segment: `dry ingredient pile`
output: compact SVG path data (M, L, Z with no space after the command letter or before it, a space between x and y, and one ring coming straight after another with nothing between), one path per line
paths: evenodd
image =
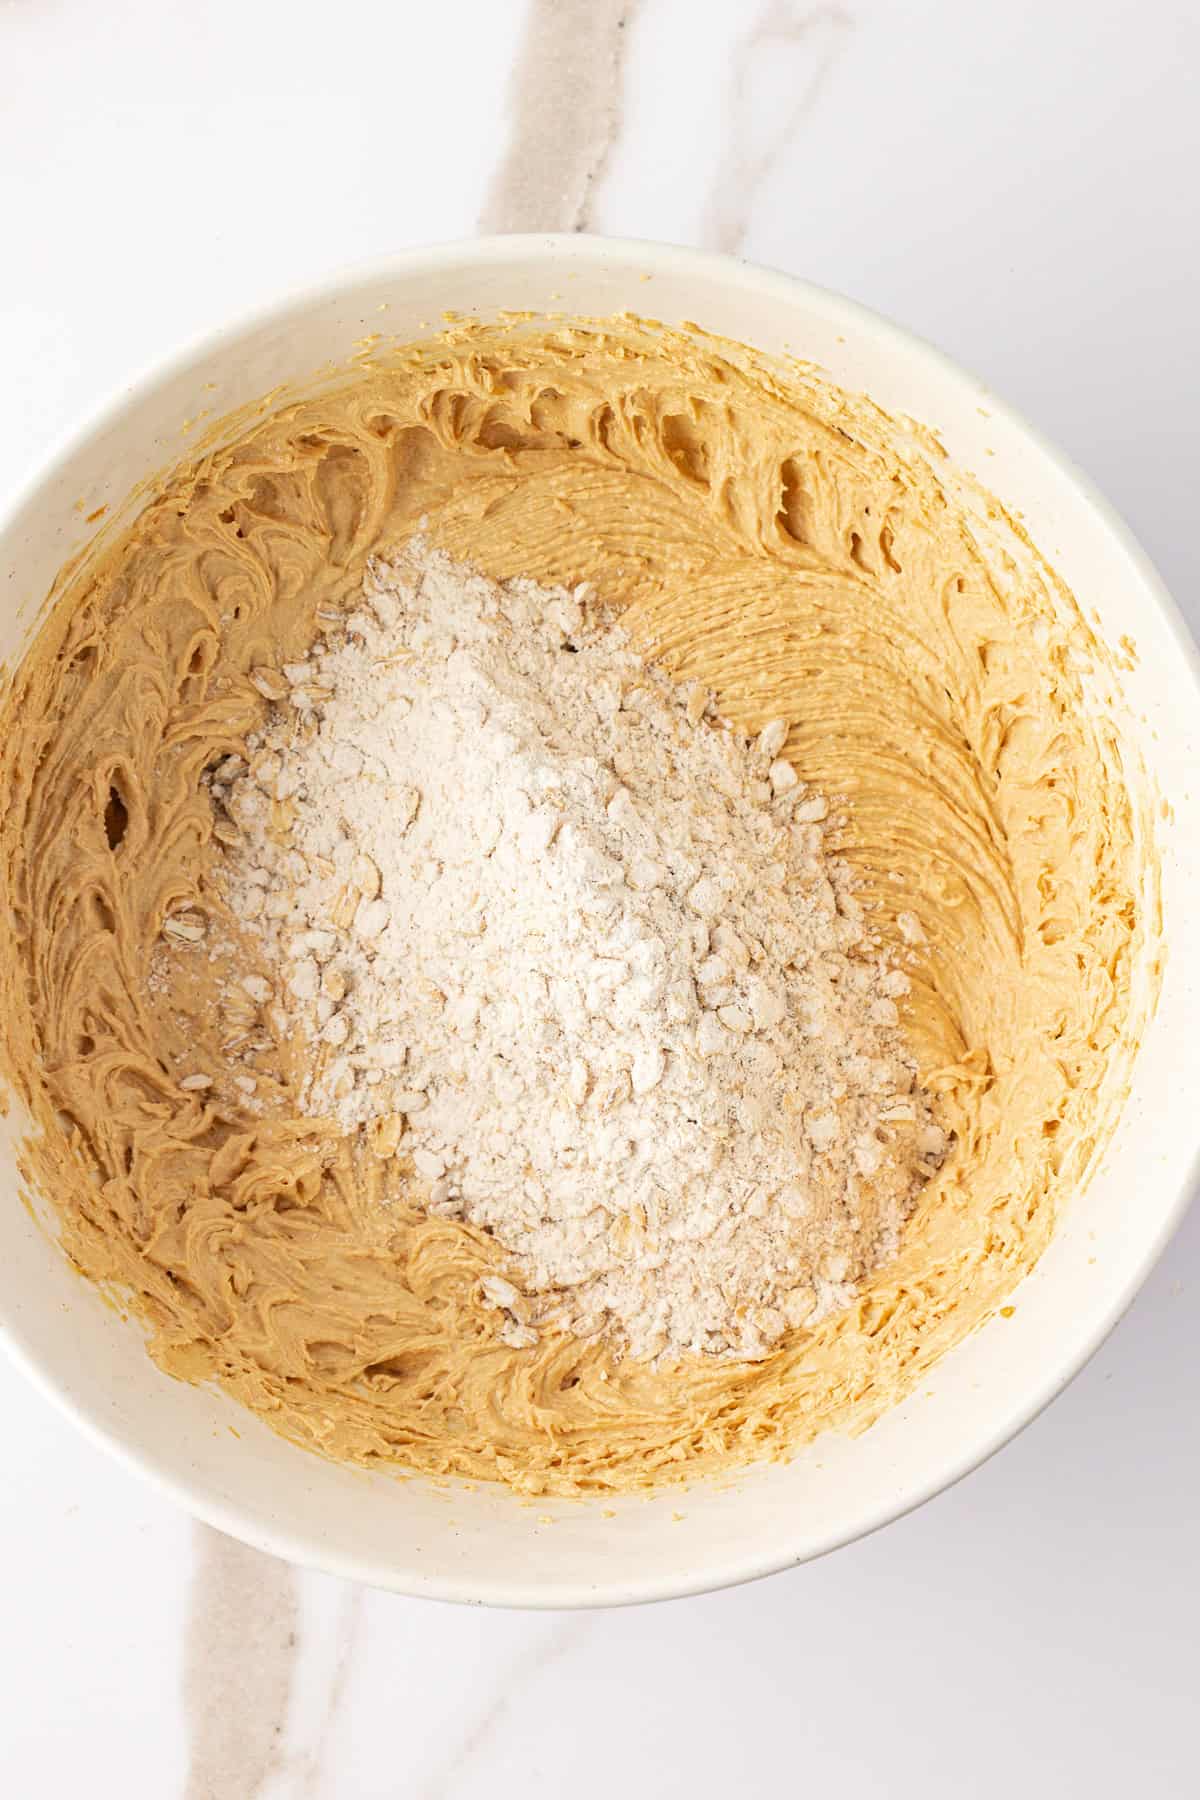
M619 626L594 617L586 584L571 593L518 578L498 585L416 538L390 561L373 560L356 610L326 613L324 637L307 659L253 676L274 707L266 727L212 774L227 898L269 971L242 977L279 1032L302 1044L301 1106L399 1161L428 1213L468 1219L513 1253L512 1278L485 1277L484 1298L507 1313L500 1335L515 1349L534 1345L545 1323L611 1339L617 1353L670 1360L689 1352L757 1360L785 1334L849 1303L860 1279L896 1250L901 1224L948 1148L897 1026L909 980L872 934L845 863L823 849L827 799L808 791L782 753L789 725L778 719L751 741L710 721L707 692L675 688L636 658Z

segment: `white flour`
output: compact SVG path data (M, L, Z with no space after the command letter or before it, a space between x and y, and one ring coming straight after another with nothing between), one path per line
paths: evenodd
M238 826L223 854L230 905L258 934L280 978L275 996L250 976L251 997L312 1046L302 1108L363 1132L373 1153L401 1158L425 1207L487 1228L512 1254L511 1281L488 1280L484 1300L505 1309L504 1336L519 1348L550 1318L582 1335L604 1331L633 1356L762 1356L783 1333L849 1301L859 1279L892 1251L913 1199L946 1150L897 1029L897 1001L909 984L873 944L845 867L822 849L827 808L780 758L787 727L771 724L754 745L702 719L705 696L678 692L633 656L620 629L585 618L584 597L518 580L498 587L416 540L392 563L373 566L359 610L334 620L306 662L254 678L275 707L246 764L232 758L212 779L214 801Z

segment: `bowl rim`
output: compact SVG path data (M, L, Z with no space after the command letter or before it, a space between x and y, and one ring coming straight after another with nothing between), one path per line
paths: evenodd
M585 233L516 233L439 241L358 260L233 314L224 324L198 331L115 386L80 421L57 433L31 473L0 500L0 535L4 535L63 465L122 417L146 392L179 378L235 340L336 299L359 284L405 278L463 263L489 267L540 255L548 264L602 264L610 260L643 261L676 275L730 283L786 304L807 300L840 328L899 351L919 377L923 369L970 391L992 416L1024 438L1104 526L1146 598L1165 624L1200 703L1200 652L1179 607L1131 529L1090 477L986 383L927 340L861 303L801 277L735 256L652 240ZM619 1579L603 1589L571 1580L506 1581L423 1574L417 1566L399 1572L268 1518L265 1513L215 1497L202 1478L184 1476L162 1454L139 1451L69 1390L25 1344L10 1318L0 1316L0 1346L37 1389L93 1442L198 1520L295 1565L411 1596L523 1609L610 1606L680 1598L750 1582L824 1555L875 1532L956 1485L1030 1425L1079 1373L1123 1317L1180 1224L1200 1180L1200 1142L1176 1191L1162 1208L1156 1230L1127 1265L1107 1309L1050 1374L966 1450L944 1456L901 1500L881 1500L818 1545L798 1553L723 1554L685 1577Z

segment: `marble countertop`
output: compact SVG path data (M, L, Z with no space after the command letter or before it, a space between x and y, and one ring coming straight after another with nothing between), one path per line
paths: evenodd
M452 9L388 1L0 0L0 216L5 223L0 309L0 493L11 489L64 429L156 357L217 320L345 262L482 229L579 228L718 246L808 276L894 316L975 370L1067 450L1117 503L1200 628L1195 494L1200 258L1196 227L1200 15L1183 0L531 0L462 0ZM506 1615L398 1599L294 1570L199 1527L88 1444L7 1365L0 1367L5 1436L0 1498L0 1761L5 1792L24 1800L81 1791L135 1800L462 1800L528 1791L636 1799L804 1791L850 1800L1153 1792L1162 1800L1195 1794L1200 1485L1200 1212L1194 1211L1134 1307L1085 1373L1019 1440L951 1492L870 1540L752 1588L621 1614Z

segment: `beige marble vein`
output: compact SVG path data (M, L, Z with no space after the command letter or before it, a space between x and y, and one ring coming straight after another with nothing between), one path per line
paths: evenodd
M195 1525L195 1560L183 1682L183 1697L189 1741L189 1766L185 1800L256 1800L283 1762L283 1737L296 1659L298 1607L296 1576L288 1564L262 1554L203 1525Z
M525 31L509 85L510 134L507 150L493 180L478 223L483 232L583 231L592 224L593 201L621 124L621 90L626 38L637 0L530 0Z
M757 197L812 115L851 34L854 21L840 5L806 6L802 0L766 0L748 31L738 42L730 63L725 105L727 136L706 209L703 242L712 248L731 253L741 250ZM814 151L814 179L819 179L819 160L830 152L826 143ZM803 209L804 197L802 185L794 197L798 211Z

